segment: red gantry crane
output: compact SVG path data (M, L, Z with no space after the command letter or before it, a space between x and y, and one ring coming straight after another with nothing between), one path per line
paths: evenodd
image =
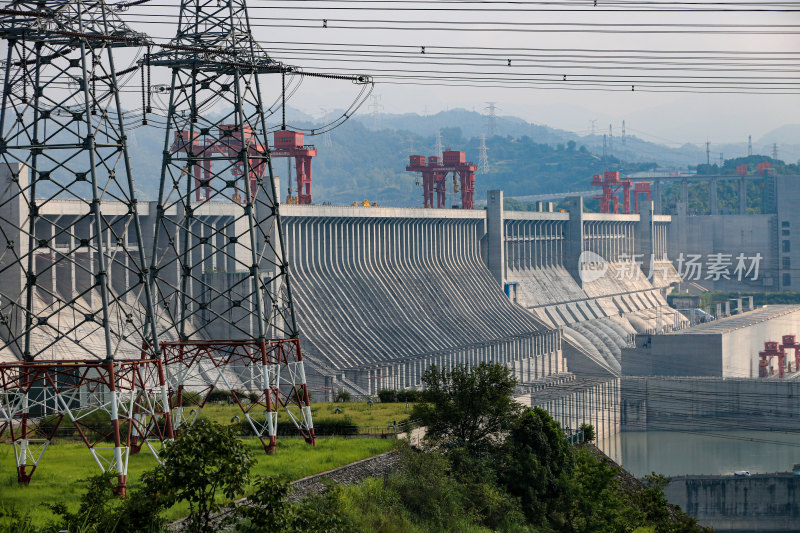
M286 130L279 130L274 133L274 146L270 149L272 158L283 157L294 157L295 161L297 192L297 203L303 205L312 204L311 186L312 170L312 158L318 154L314 145L304 145L304 133Z
M247 125L242 127L230 124L220 125L220 140L215 142L201 141L201 137L209 135L210 131L200 128L192 134L185 130L176 132L171 150L194 154L198 162L191 171L195 178L195 198L197 202L210 200L211 189L210 184L213 156L217 154L231 158L246 149L249 160L250 174L246 179L253 193L257 189L259 180L263 178L267 168L266 162L263 158L265 151L263 145L253 143L253 130ZM274 133L274 146L270 148L271 158L286 157L294 157L297 177L297 204L312 204L311 187L312 158L318 154L314 145L304 145L304 133L286 130L281 130ZM233 176L244 178L243 163L239 160L232 170ZM241 197L237 192L233 198L238 201ZM194 139L189 140L190 134Z
M436 208L447 208L446 193L446 179L448 174L453 172L453 194L461 193L461 209L474 209L474 185L477 166L470 162L466 162L465 152L450 150L443 151L442 158L435 156L429 156L426 164L426 156L411 155L406 170L412 172L418 172L422 173L423 203L424 208L432 208L434 204L434 191L436 195Z
M794 350L795 359L794 360L794 366L795 367L791 368L791 361L789 372L797 372L800 368L800 343L796 342L796 335L782 335L782 343L779 348L782 352L786 350Z
M600 186L603 190L602 195L592 198L600 200L601 206L601 213L618 213L618 199L616 194L621 187L623 190L623 213L630 213L630 196L631 180L620 180L619 172L606 171L602 176L598 174L594 175L591 184L593 186Z
M780 349L778 343L774 341L766 341L764 351L759 352L760 359L759 364L759 377L763 378L771 376L770 375L769 367L772 357L778 357L778 378L784 378L785 356L784 350Z
M603 191L601 196L593 196L594 199L600 200L601 208L601 213L618 213L619 209L617 192L622 188L623 214L630 214L630 197L632 180L620 178L619 172L606 171L603 175L597 174L593 176L591 185L602 187ZM633 187L634 201L634 212L639 214L639 194L646 194L647 201L650 201L652 192L649 182L636 182Z

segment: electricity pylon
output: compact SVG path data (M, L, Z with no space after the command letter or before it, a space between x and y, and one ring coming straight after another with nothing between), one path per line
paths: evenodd
M210 391L216 387L231 388L248 421L268 452L275 451L278 406L299 408L292 418L308 442L315 442L304 367L298 337L282 233L259 80L259 74L284 74L290 69L272 59L253 39L244 0L182 0L177 34L169 49L150 56L151 65L171 68L172 78L150 275L159 309L168 328L159 332L160 337L174 339L162 343L169 381L178 395L173 401L176 428L186 420L182 391L189 381L201 380L205 385L204 396L194 410L195 417ZM238 390L258 397L254 402L239 397Z

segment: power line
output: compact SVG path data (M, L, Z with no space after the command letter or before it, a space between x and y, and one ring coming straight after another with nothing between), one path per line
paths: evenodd
M775 50L769 51L727 50L667 50L645 49L614 49L560 48L501 47L437 45L427 47L426 52L430 53L438 49L447 50L482 50L505 51L517 51L522 52L535 51L574 53L635 53L658 54L676 54L680 53L702 55L714 54L737 55L755 55L772 56L784 54L800 55L796 52ZM365 43L355 44L351 42L346 43L281 41L259 41L263 44L305 45L324 46L338 46L384 48L402 48L419 50L419 45L391 44Z
M257 17L250 17L250 21L268 21L273 23L260 23L250 22L252 27L317 29L425 31L449 31L526 32L535 27L538 32L562 33L655 34L696 34L711 35L715 34L736 35L793 35L800 26L791 24L697 24L675 23L598 23L576 22L525 22L503 21L460 21L448 20L436 21L412 20L356 19L331 19L292 17ZM172 20L138 20L130 19L126 22L156 24L173 24ZM148 18L158 17L175 19L174 14L146 14Z
M267 9L278 10L353 11L378 11L401 12L405 11L426 12L456 12L460 14L473 12L482 13L486 12L539 13L551 12L556 13L620 13L659 13L663 12L690 13L702 12L711 13L790 13L800 11L800 6L796 3L788 3L781 5L760 4L756 3L705 5L693 5L689 4L673 5L666 3L655 5L636 2L621 4L606 2L599 6L585 7L577 6L571 2L492 2L492 7L479 7L490 2L438 2L442 4L457 4L458 7L432 7L430 1L408 1L386 2L365 1L327 2L316 1L322 6L272 3L268 6L250 5L249 10ZM148 1L141 1L137 3L119 4L125 11ZM169 4L154 4L149 2L142 8L163 7L175 7ZM510 6L522 4L526 7L498 7L502 5ZM385 6L390 3L404 5ZM334 5L347 3L356 5ZM372 4L367 6L357 4Z

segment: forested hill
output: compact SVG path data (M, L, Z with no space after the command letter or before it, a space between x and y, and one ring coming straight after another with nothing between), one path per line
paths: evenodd
M368 130L359 121L351 121L331 134L331 146L327 147L317 142L319 154L314 163L314 201L319 202L346 203L366 199L385 205L405 206L421 204L422 188L415 185L416 175L405 171L410 153L421 155L435 155L436 135L422 136L406 131L384 129L377 131ZM503 189L507 195L527 195L588 189L592 174L620 167L620 162L614 157L605 160L572 141L557 145L537 144L529 137L495 136L486 140L489 168L487 175L479 172L476 179L476 199L482 198L488 189ZM442 147L466 152L467 160L480 165L480 138L466 138L459 127L441 128ZM626 170L637 170L654 167L654 164L626 165ZM285 175L285 163L279 162L276 166L278 174ZM448 183L448 195L452 199L452 188Z
M307 137L306 142L317 146L318 156L313 159L312 195L315 203L348 204L366 199L387 206L415 206L422 204L422 188L414 184L417 176L405 170L410 152L421 155L434 155L436 142L435 133L426 136L402 130L384 129L373 131L360 121L352 119L332 132L327 142L322 136ZM592 174L620 167L620 162L611 156L605 161L572 140L554 145L536 143L529 137L495 136L486 140L490 169L488 174L478 173L476 180L476 199L484 198L486 189L502 188L509 195L527 195L588 189ZM143 198L152 200L157 196L164 131L145 126L130 131L130 145L134 167L136 187ZM467 160L479 164L480 139L476 137L466 138L459 127L441 128L442 147L466 152ZM285 159L274 159L274 172L281 178L281 198L287 195L287 168ZM624 167L630 171L651 167L655 164L637 164ZM453 198L451 184L448 182L448 203Z

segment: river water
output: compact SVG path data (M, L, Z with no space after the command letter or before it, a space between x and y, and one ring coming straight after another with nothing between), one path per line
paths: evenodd
M796 433L753 431L716 431L710 432L648 431L644 432L623 432L597 443L599 447L636 477L641 477L652 472L673 476L685 474L731 474L735 471L745 470L753 474L791 471L793 464L800 463L800 434Z

